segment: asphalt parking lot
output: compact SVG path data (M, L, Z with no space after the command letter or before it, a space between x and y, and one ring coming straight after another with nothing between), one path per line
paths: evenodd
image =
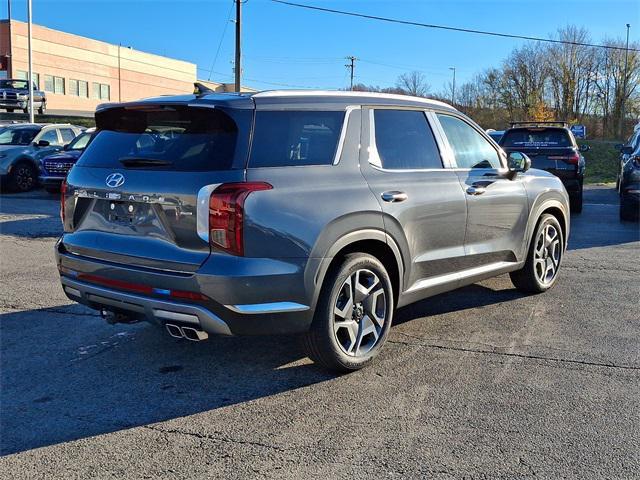
M637 223L619 223L616 193L609 186L586 189L584 213L573 218L570 244L556 288L540 296L522 296L505 275L399 310L386 348L373 367L345 376L334 376L312 365L292 338L214 338L198 344L174 339L148 324L109 326L94 313L67 300L60 289L52 253L59 226L57 198L41 193L0 196L1 311L0 477L9 478L321 478L640 478L640 231Z

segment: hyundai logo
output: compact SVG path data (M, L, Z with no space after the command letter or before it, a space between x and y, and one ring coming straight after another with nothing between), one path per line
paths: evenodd
M124 176L120 173L112 173L106 177L106 185L111 188L116 188L121 186L124 184L125 180Z

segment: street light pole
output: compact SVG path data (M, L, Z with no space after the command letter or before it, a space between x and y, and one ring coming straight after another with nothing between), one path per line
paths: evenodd
M451 99L452 105L455 105L455 96L456 76L456 67L449 67L449 69L453 71L452 91L452 101Z
M629 38L630 24L626 24L626 41L625 58L624 71L623 88L623 92L621 108L621 114L619 132L621 139L624 132L625 113L627 90L627 82L628 64L629 42Z
M33 98L34 94L33 85L33 81L32 48L32 0L27 0L28 30L28 74L29 96L28 108L29 112L29 122L34 124L34 111Z

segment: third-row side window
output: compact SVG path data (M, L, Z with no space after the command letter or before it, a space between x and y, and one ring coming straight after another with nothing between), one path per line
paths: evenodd
M436 142L424 112L420 111L384 109L374 110L375 130L375 140L377 149L383 168L395 170L402 169L425 169L442 168L442 162Z

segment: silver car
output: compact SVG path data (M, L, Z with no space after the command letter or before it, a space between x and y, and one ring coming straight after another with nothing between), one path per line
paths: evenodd
M396 309L412 302L507 272L518 290L535 293L544 292L555 284L569 235L569 198L560 180L547 172L530 169L530 159L516 151L507 155L471 120L445 103L405 96L348 92L275 91L244 95L207 93L106 105L96 111L97 132L63 185L62 217L65 229L55 248L63 288L69 298L99 310L109 322L149 321L164 327L174 337L200 341L211 335L300 334L310 358L329 368L349 372L370 363L385 343Z

